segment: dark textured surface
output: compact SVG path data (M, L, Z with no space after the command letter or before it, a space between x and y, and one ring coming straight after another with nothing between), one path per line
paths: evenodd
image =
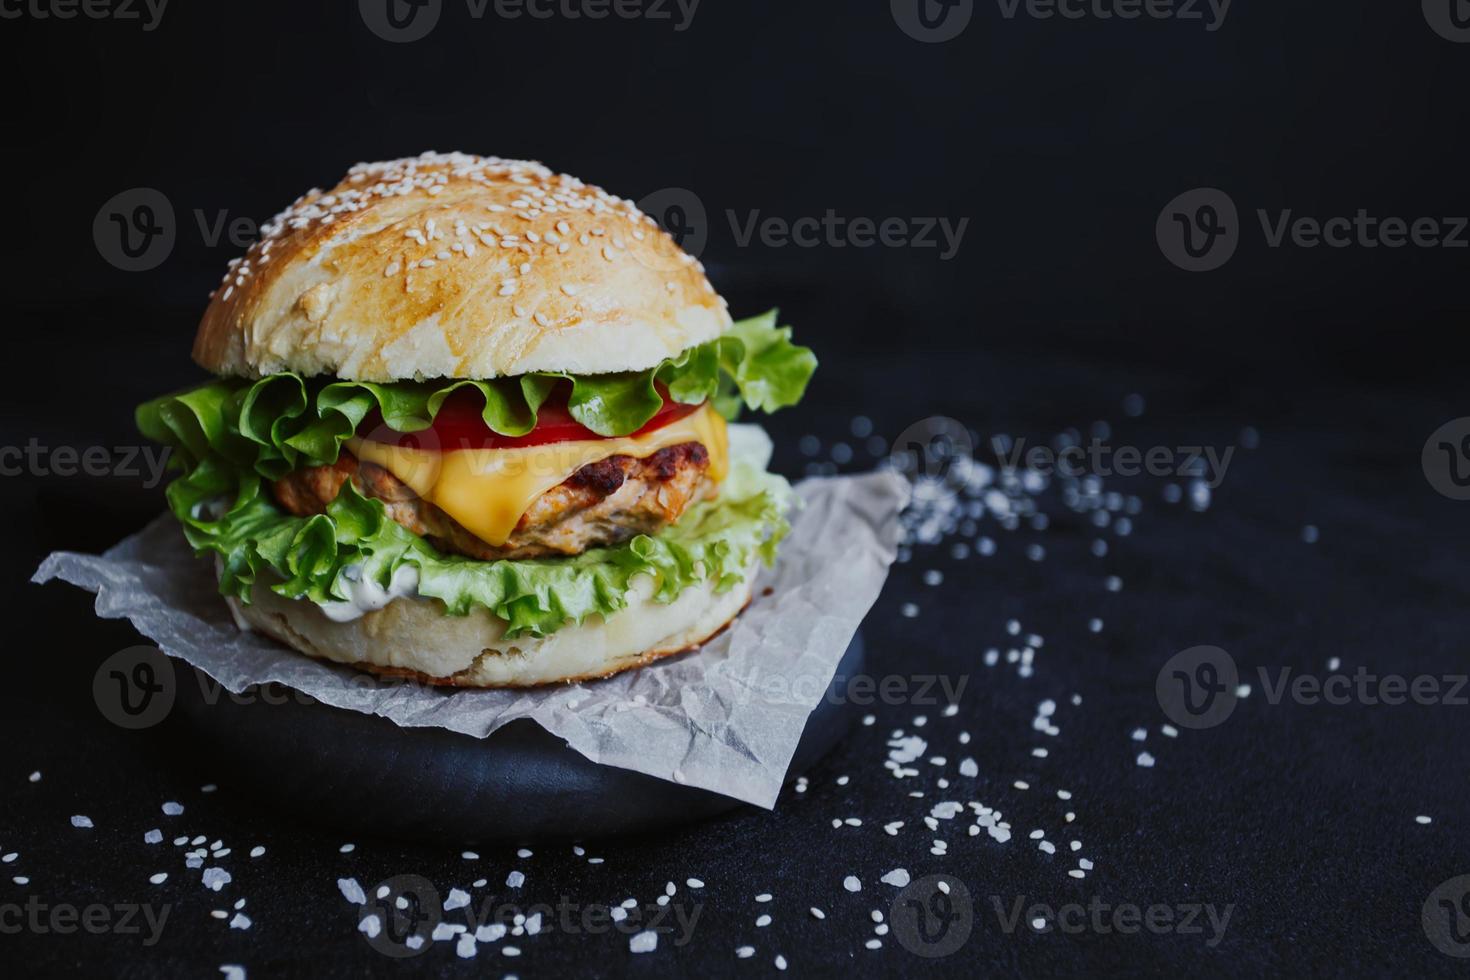
M596 866L562 846L541 847L527 860L497 847L466 863L454 841L389 842L352 836L354 853L337 853L345 837L285 819L172 722L142 734L113 729L91 704L91 672L104 656L135 641L126 626L91 621L87 597L69 588L16 585L44 546L100 547L148 515L147 497L115 485L82 488L68 481L6 482L34 537L10 554L8 597L28 618L4 717L7 754L0 848L22 852L6 872L31 876L29 887L1 884L7 902L31 893L49 902L169 901L174 907L159 945L146 951L135 937L5 936L5 947L44 972L84 963L204 973L219 963L244 963L255 975L389 966L353 929L356 912L335 890L338 876L369 884L400 874L424 874L442 891L487 877L474 898L521 903L652 901L670 879L687 914L700 910L690 943L634 957L623 934L523 937L519 975L770 971L777 952L802 972L882 974L923 967L959 977L980 968L1025 975L1330 972L1452 975L1461 965L1432 948L1419 925L1420 906L1440 882L1467 871L1464 707L1271 705L1259 684L1221 727L1162 738L1154 675L1173 652L1204 642L1229 649L1244 673L1287 666L1322 675L1333 656L1346 670L1443 675L1465 671L1467 558L1463 507L1434 493L1419 468L1419 446L1446 414L1443 403L1409 390L1288 389L1270 377L1233 385L1006 353L972 364L968 392L922 357L875 365L829 358L810 405L775 421L783 467L799 470L798 435L824 435L824 454L861 408L888 434L935 410L1034 441L1070 425L1112 419L1115 445L1234 445L1244 423L1260 428L1260 449L1239 451L1206 512L1161 501L1161 480L1107 481L1144 502L1128 537L1105 531L1107 558L1088 553L1095 535L1049 491L1037 498L1051 526L1008 533L987 517L976 530L998 542L994 557L951 558L948 545L918 548L896 571L868 624L874 675L903 677L915 697L926 674L963 686L955 718L926 703L875 706L876 726L859 728L770 814L747 810L649 840L587 845ZM973 932L958 953L923 965L893 939L869 952L869 909L889 910L897 891L877 878L896 867L957 877L975 898ZM1008 912L1018 895L1030 902L1234 906L1222 940L1211 948L1205 935L1005 934L993 902ZM153 827L225 840L234 881L218 896L205 891L172 845L145 846L140 835ZM921 820L936 801L974 799L1002 809L1017 832L1007 844L961 834L962 817L929 834ZM981 661L1013 617L1045 637L1030 680ZM920 732L947 765L916 764L923 776L895 781L881 765L891 728ZM399 967L427 973L501 968L493 945L465 964L442 942ZM245 896L254 927L232 932L207 912ZM1048 739L1029 724L1041 699L1056 698L1059 735ZM1097 866L1082 882L1065 877L1072 836ZM1146 725L1155 768L1136 767L1133 727ZM1145 415L1130 421L1117 408L1132 390L1148 395ZM1063 853L1042 855L1025 834L1041 826ZM71 813L92 815L95 831L72 830ZM528 876L520 891L501 885L514 867ZM964 755L978 762L975 780L956 775ZM164 800L186 804L183 817L160 816ZM947 857L928 853L935 835L949 840ZM862 879L860 895L843 891L846 874ZM1317 544L1301 540L1306 523L1321 528ZM733 949L751 943L752 962L736 961ZM1029 543L1045 545L1043 561L1026 558ZM942 585L922 584L928 569L943 571ZM881 386L888 394L876 405L862 393ZM162 887L146 882L159 869L172 874ZM904 819L897 837L880 826Z
M575 841L592 837L653 833L732 810L738 801L705 790L590 761L530 720L515 721L483 740L438 728L400 728L386 719L308 703L278 685L237 700L221 696L218 683L175 662L173 690L187 727L284 814L345 832L460 841L467 844L508 844ZM856 636L839 663L829 694L818 702L792 758L791 773L797 774L830 751L855 721L854 708L840 696L840 679L865 672L862 638ZM299 751L302 744L314 746L311 754Z
M899 565L865 628L874 674L965 683L953 718L938 704L883 704L770 813L746 810L643 840L461 856L457 841L347 838L288 818L179 723L125 733L103 719L90 695L97 664L138 639L125 624L96 622L84 593L24 581L50 549L104 549L162 509L136 476L59 477L36 470L0 479L7 676L0 702L0 857L0 916L12 902L170 904L162 938L0 932L0 963L17 975L211 976L226 962L260 976L436 975L773 975L779 953L795 975L1142 976L1464 975L1465 963L1437 952L1420 926L1421 908L1439 883L1468 872L1467 706L1270 704L1257 668L1443 676L1470 669L1470 506L1438 495L1419 468L1428 434L1467 410L1464 250L1269 247L1255 214L1463 216L1468 46L1436 37L1416 3L1235 4L1220 31L1178 21L1007 18L979 1L967 34L946 45L916 44L896 29L888 3L705 2L687 32L648 21L474 20L455 2L430 40L391 46L370 36L352 3L174 1L157 31L111 20L4 19L0 71L8 95L5 377L0 447L130 446L132 404L197 378L186 351L206 293L239 249L219 223L262 218L353 162L440 148L536 157L634 198L668 186L696 189L708 214L711 277L741 315L779 305L824 362L805 404L772 420L781 470L802 472L801 437L852 444L851 470L876 462L849 425L861 413L888 439L935 414L1035 442L1107 418L1113 446L1235 445L1255 425L1261 446L1238 450L1207 511L1164 501L1162 479L1108 480L1143 501L1131 532L1095 558L1093 529L1051 488L1037 498L1051 525L1009 532L980 520L997 553L955 559L948 539ZM367 945L335 880L372 883L407 873L499 902L651 903L670 879L694 937L635 956L622 933L524 937L513 962L488 945L463 963L448 942L397 963ZM955 876L975 900L969 940L949 957L921 961L891 935L868 951L872 908L891 918L897 890L877 880L896 867ZM993 903L1090 903L1234 906L1223 936L1003 931ZM818 217L969 218L960 250L741 245L734 230L759 217ZM1201 643L1226 649L1255 688L1222 726L1165 739L1154 680L1168 657ZM1153 233L1162 206L1201 185L1228 191L1250 233L1224 269L1188 275L1163 259ZM173 203L178 243L158 269L129 274L103 261L91 228L105 201L132 187L156 187ZM224 841L233 883L207 893L176 847L141 842L151 827ZM1017 832L1005 845L921 820L942 799L1000 807ZM1029 680L983 661L1013 618L1045 637ZM927 738L920 776L896 781L882 765L894 728ZM243 898L254 926L241 932L208 915ZM1083 881L1067 877L1073 836L1096 867ZM1032 729L1037 703L1057 700L1055 738ZM1029 829L1044 828L1061 853L1040 854ZM1130 392L1147 396L1140 418L1121 411ZM1138 767L1137 725L1157 765Z

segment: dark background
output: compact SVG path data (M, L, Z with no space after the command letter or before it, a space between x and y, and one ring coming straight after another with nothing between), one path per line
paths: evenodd
M603 846L599 869L547 846L526 869L541 898L618 901L696 873L710 883L704 922L690 947L631 958L621 937L525 941L519 975L769 972L776 951L802 973L1202 974L1441 974L1465 968L1427 943L1418 907L1439 882L1466 871L1466 707L1266 706L1257 692L1226 727L1154 748L1160 765L1138 770L1128 731L1160 722L1153 675L1171 653L1200 642L1225 646L1242 663L1318 671L1331 655L1382 672L1448 674L1466 668L1468 507L1434 493L1418 464L1426 437L1463 409L1466 249L1268 248L1254 212L1446 218L1470 213L1463 177L1470 47L1437 37L1416 3L1236 3L1215 33L1199 21L1005 18L987 2L955 41L923 45L900 31L886 3L703 2L686 32L663 20L474 19L454 0L426 40L391 45L367 30L354 3L171 2L156 31L118 20L0 19L8 197L4 445L128 446L134 403L200 377L186 355L205 298L240 245L207 241L195 217L264 220L308 186L331 184L351 163L439 149L535 158L635 199L668 186L694 190L708 214L706 265L738 315L777 306L824 362L805 404L772 420L780 469L801 475L800 436L817 436L822 459L861 413L889 438L931 414L1036 440L1105 418L1125 445L1238 444L1242 425L1260 430L1204 514L1161 502L1159 480L1117 484L1146 502L1136 533L1102 561L1086 556L1091 530L1062 518L1044 534L979 528L1002 542L995 559L950 559L947 542L898 567L868 626L876 671L975 673L958 718L943 721L945 754L961 725L975 735L986 801L1015 814L1018 837L1003 849L951 841L951 858L930 858L919 808L881 768L884 731L907 726L916 709L889 706L821 766L807 795L658 839ZM33 472L0 480L9 526L3 596L11 611L0 846L22 854L0 885L0 900L123 901L149 898L148 873L168 869L177 918L155 950L125 937L0 936L0 947L37 972L208 973L228 961L261 975L388 966L363 944L332 881L419 871L445 886L463 876L453 842L360 844L356 857L336 854L342 835L301 826L209 764L178 731L125 735L100 718L88 693L95 663L137 639L125 625L93 623L85 595L23 582L47 551L104 549L160 509L159 494L126 477L66 478ZM959 954L927 964L897 946L863 950L877 875L894 865L958 875L977 896L1025 894L1039 901L1234 902L1240 911L1219 948L1193 938L976 934ZM225 904L138 843L164 798L185 800L202 833L270 845L274 867L236 876L257 924L233 933L206 913ZM1047 779L1077 792L1080 828L1098 872L1076 884L1023 839L1041 804L1008 789L1028 764L1034 702L1083 693ZM957 255L945 262L934 248L739 247L726 216L821 217L829 208L845 217L970 219ZM1224 189L1241 210L1242 244L1221 270L1184 273L1161 255L1154 220L1175 195L1202 185ZM161 190L175 211L176 246L156 269L126 273L103 260L92 224L108 199L138 186ZM1049 638L1031 681L976 666L1013 615ZM438 947L408 965L419 971L497 968ZM751 893L776 891L775 924L753 931ZM870 890L843 916L833 912L849 871ZM65 822L76 811L99 819L95 838L79 840ZM863 816L864 836L833 835L831 817ZM1120 406L1132 391L1148 397L1143 418L1126 420ZM1044 563L1023 556L1031 538L1049 542ZM946 570L942 589L920 583L927 568ZM897 840L876 829L895 818L909 823ZM507 852L478 873L503 880ZM1128 583L1116 596L1099 584L1110 573ZM874 465L862 450L844 471Z

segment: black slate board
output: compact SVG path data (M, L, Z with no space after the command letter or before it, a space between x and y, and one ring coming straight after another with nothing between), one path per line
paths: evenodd
M402 728L384 718L298 700L279 690L267 699L206 698L214 684L177 683L178 705L193 731L262 797L293 816L339 832L427 841L464 843L587 840L660 830L704 819L742 805L736 799L630 770L594 763L530 720L518 720L482 739L436 728ZM827 693L813 711L788 770L801 772L829 752L850 726L854 708L836 695L843 679L863 672L866 658L860 633L845 651ZM173 661L177 672L194 669Z

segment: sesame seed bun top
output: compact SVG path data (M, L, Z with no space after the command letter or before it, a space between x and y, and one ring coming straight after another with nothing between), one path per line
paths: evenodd
M219 375L257 377L282 371L374 382L445 377L486 379L543 370L590 374L645 369L727 330L731 318L698 263L632 203L537 163L428 152L420 157L354 166L331 191L312 190L261 228L262 236L230 269L203 316L192 352L196 363Z

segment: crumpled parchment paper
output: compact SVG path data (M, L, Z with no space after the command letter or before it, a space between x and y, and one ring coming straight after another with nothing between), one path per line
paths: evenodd
M258 634L240 631L216 588L216 575L208 559L195 559L173 517L166 514L100 556L61 552L46 557L31 581L63 580L97 594L96 613L103 618L125 618L166 653L202 670L235 695L259 683L279 682L335 707L383 716L403 727L435 726L482 738L515 719L530 718L592 761L699 787L767 808L773 807L810 712L825 693L841 656L881 589L897 550L900 511L908 500L908 483L889 471L860 476L804 480L796 489L806 505L792 515L793 533L783 542L776 567L762 570L753 602L729 628L697 651L599 681L527 690L457 690L378 680L350 668L312 660Z

